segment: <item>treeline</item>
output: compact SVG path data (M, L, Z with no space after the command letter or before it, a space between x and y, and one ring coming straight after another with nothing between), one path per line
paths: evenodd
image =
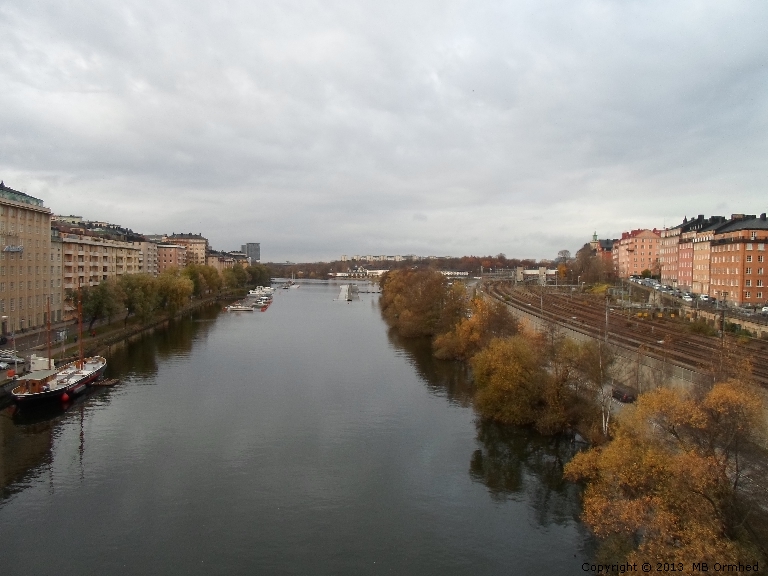
M268 285L270 281L269 271L265 266L257 265L225 269L221 275L217 269L210 266L191 264L181 269L171 268L156 277L146 274L125 274L118 279L110 278L93 287L81 287L79 296L77 290L68 290L65 299L76 307L78 296L81 300L84 321L88 323L89 332L97 321L105 319L111 322L112 318L122 316L126 322L133 314L143 321L151 319L155 314L164 312L173 315L194 296L201 297L217 293L223 289L238 289L250 285Z
M383 279L381 305L385 319L405 337L430 336L435 356L469 361L476 387L473 405L482 418L508 424L531 426L544 434L555 434L575 426L592 440L594 447L576 456L565 468L566 479L585 483L583 519L601 540L596 559L603 563L650 562L654 568L659 559L690 569L690 562L753 564L767 561L768 519L763 507L766 425L762 391L753 384L747 370L731 370L727 381L687 391L659 388L640 396L635 405L624 405L620 418L612 417L611 385L617 371L614 351L599 341L579 343L563 337L554 326L533 335L522 329L503 304L472 296L460 282L451 284L436 271L402 270L388 273Z
M385 269L389 270L412 269L428 269L451 270L467 272L471 275L478 275L482 269L486 271L521 266L528 268L534 268L545 264L550 266L551 262L541 263L533 259L527 259L507 258L503 253L495 256L480 256L442 257L438 259L369 262L365 261L339 261L289 264L271 263L267 264L273 277L323 279L327 279L330 273L347 272L354 266L361 266L367 269Z
M553 329L546 334L534 334L523 332L505 304L467 293L465 284L458 282L451 283L438 271L405 269L387 273L382 280L381 306L385 319L405 337L430 336L434 353L437 358L469 361L473 369L476 388L475 407L482 417L507 424L530 425L542 433L553 434L577 427L593 437L604 432L603 422L608 420L589 398L594 394L601 394L607 382L613 358L609 350L596 343L579 344L564 338Z

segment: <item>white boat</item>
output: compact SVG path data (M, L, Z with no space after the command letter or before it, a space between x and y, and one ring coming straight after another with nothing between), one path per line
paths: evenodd
M226 310L232 312L247 311L251 312L255 310L253 305L238 304L233 304L226 307Z

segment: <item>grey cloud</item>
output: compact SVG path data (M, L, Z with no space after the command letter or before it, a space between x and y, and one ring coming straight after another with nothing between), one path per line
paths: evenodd
M722 213L721 203L736 211L765 212L766 82L764 28L768 9L755 3L678 2L510 2L502 4L458 2L182 2L178 1L72 2L6 0L0 11L0 173L8 184L42 197L53 210L112 220L145 232L192 230L206 233L218 248L235 248L245 241L261 241L266 259L328 259L344 253L484 253L551 258L561 248L576 249L592 234L673 223L687 213Z

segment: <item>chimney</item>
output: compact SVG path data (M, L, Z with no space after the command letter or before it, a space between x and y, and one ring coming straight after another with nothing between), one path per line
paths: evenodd
M766 213L761 213L760 216L760 220L762 221L766 221Z

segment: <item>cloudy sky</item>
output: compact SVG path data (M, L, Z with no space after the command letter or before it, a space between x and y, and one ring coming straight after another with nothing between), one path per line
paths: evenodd
M41 198L52 211L119 223L142 233L202 232L217 249L234 249L246 241L261 241L263 260L328 260L344 254L486 254L546 258L565 248L575 251L595 232L611 238L630 228L675 225L686 215L768 211L768 4L764 2L575 1L287 0L0 0L0 178L9 186Z

